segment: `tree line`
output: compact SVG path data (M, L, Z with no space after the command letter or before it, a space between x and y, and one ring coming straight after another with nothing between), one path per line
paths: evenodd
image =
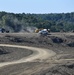
M43 14L33 14L27 13L29 14L21 13L10 13L6 12L2 11L4 12L0 12L0 28L10 29L12 32L19 32L20 30L25 28L29 26L30 27L44 28L48 28L49 29L53 32L56 32L65 31L65 32L74 30L74 12L68 13L57 13Z

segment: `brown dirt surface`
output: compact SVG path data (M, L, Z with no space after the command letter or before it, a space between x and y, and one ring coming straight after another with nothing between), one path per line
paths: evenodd
M17 48L13 47L15 48L5 47L0 47L0 62L6 62L11 61L18 60L24 57L31 55L33 52L30 50L19 48Z
M74 75L74 33L51 33L51 35L46 36L42 36L36 33L8 33L6 34L5 32L4 34L0 34L0 44L10 44L15 45L30 46L35 47L48 49L53 51L57 54L56 55L52 57L47 59L48 60L36 60L29 62L22 63L10 65L1 67L0 70L0 75ZM24 57L26 55L22 53L24 52L22 51L26 52L24 50L19 48L19 50L18 48L15 53L15 49L17 48L1 47L0 48L0 53L3 53L0 56L0 60L6 61L17 60ZM11 60L5 58L10 57L11 57ZM14 54L16 53L18 54L14 56L13 54ZM1 57L2 55L2 59ZM3 51L4 50L6 51ZM17 58L14 58L15 57Z

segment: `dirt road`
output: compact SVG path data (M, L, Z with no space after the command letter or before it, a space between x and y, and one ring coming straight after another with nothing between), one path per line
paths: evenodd
M14 45L4 44L0 44L0 46L13 47L21 48L28 49L33 51L33 54L28 56L29 57L23 57L22 59L10 62L8 62L0 63L0 67L2 67L8 65L16 64L26 62L30 62L31 60L31 62L36 60L40 60L38 61L42 60L40 61L45 60L57 54L51 50L46 49L42 48L44 49L40 48L32 47L26 46Z

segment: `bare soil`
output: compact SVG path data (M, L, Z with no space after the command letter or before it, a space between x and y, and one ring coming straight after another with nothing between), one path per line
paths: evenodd
M25 49L25 50L21 48L17 48L13 47L15 48L5 47L0 47L0 62L6 62L22 59L20 58L26 57L32 54L33 52L30 50Z
M0 34L0 42L1 44L5 43L3 44L8 44L23 45L36 47L45 48L52 50L57 53L54 57L48 58L48 60L43 60L41 63L41 60L30 62L12 65L5 66L1 68L0 69L0 75L74 75L74 33L51 33L51 35L46 36L42 36L38 34L32 33L11 33L13 34L9 33L7 34L3 33L5 34ZM26 51L22 49L17 49L16 51L16 48L0 47L0 60L1 62L10 61L17 60L21 58L30 54L32 53L27 50L29 52L26 52Z

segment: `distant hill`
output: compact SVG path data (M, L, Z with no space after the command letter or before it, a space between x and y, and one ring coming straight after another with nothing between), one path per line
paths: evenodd
M19 14L4 12L0 12L0 28L3 28L8 29L12 32L17 32L24 31L27 30L25 29L29 27L33 28L31 27L38 28L48 28L53 32L67 31L71 31L74 30L74 12L68 13L58 13L44 14L26 14L24 13L20 14L19 12Z

